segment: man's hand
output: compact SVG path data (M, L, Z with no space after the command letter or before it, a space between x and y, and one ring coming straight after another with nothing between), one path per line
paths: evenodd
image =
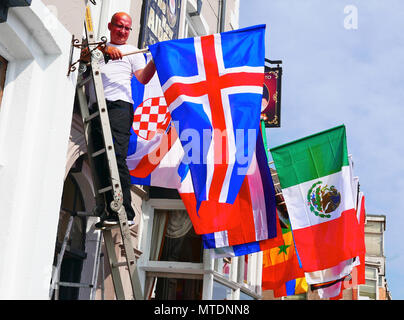
M80 56L80 60L84 61L85 62L89 62L90 60L90 56L91 56L89 51L87 47L83 49L82 50Z
M112 46L106 46L103 52L103 53L108 55L112 60L122 59L123 56L121 51L117 48Z
M110 46L98 46L98 49L102 51L106 58L106 62L110 60L113 60L122 59L123 55L121 51L118 48ZM91 54L88 48L84 48L81 52L80 59L81 60L87 62L91 61L90 60Z

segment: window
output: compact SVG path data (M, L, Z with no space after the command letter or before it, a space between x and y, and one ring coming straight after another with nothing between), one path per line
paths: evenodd
M258 270L260 267L259 253L254 253L243 256L228 258L220 258L214 259L213 272L214 270L213 299L238 300L246 300L259 298L260 292L258 284Z
M231 300L232 298L232 289L229 287L219 282L215 281L213 283L213 292L212 299L215 300Z
M201 263L203 254L201 236L196 235L191 222L186 211L184 210L156 210L155 212L154 221L152 249L150 253L150 260L159 261L173 261L186 262Z
M245 292L240 292L240 300L254 300L254 299L253 297L249 295L244 293Z
M185 38L190 37L194 37L206 35L211 33L207 22L202 15L197 12L200 11L200 7L198 11L198 6L194 6L194 2L188 1L186 5L186 11L185 18L183 35ZM217 12L212 11L212 17ZM219 29L219 22L217 26Z
M154 213L151 246L149 260L157 262L155 271L148 272L146 286L154 288L149 292L147 292L147 297L156 300L200 300L202 297L202 289L203 285L202 276L202 268L200 273L192 274L181 272L181 266L202 266L203 256L203 249L201 237L195 233L191 222L186 211L181 209L173 209L169 210L155 209Z
M365 234L366 252L368 255L379 256L383 256L383 245L384 247L383 240L383 225L380 221L376 221L368 220L365 225Z
M1 102L4 88L5 80L7 65L7 60L0 56L0 108L1 106Z
M197 31L195 30L190 18L189 18L188 14L186 17L185 24L185 37L194 37L198 36Z
M140 272L145 278L145 299L159 300L180 299L190 300L209 299L244 300L261 298L260 273L262 266L262 252L237 257L227 258L212 258L210 250L203 250L202 237L196 234L185 208L177 192L171 194L168 189L152 187L150 191L150 198L145 206L142 231L146 236L142 239L141 249L143 253L138 262Z
M362 300L377 300L378 298L377 289L378 291L378 272L377 268L370 267L366 267L365 272L365 284L359 286L359 299Z

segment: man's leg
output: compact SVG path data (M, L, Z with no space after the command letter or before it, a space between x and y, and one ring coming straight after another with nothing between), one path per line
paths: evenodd
M118 100L113 102L107 100L108 113L111 126L111 130L114 142L114 146L122 191L123 197L123 204L129 220L133 220L135 213L131 204L131 190L130 192L131 184L129 170L126 163L126 160L130 137L130 131L133 121L133 107L130 103Z
M96 179L98 180L99 188L104 188L110 185L110 181L108 177L108 167L107 160L104 154L102 154L92 159L97 175ZM101 127L100 119L96 117L92 120L90 124L91 128L91 139L93 143L93 152L96 152L104 147L103 135ZM105 197L105 193L100 195L96 195L96 214L101 217L101 221L107 218L105 210L106 205L105 204L106 200ZM96 104L95 104L90 107L90 115L98 110Z

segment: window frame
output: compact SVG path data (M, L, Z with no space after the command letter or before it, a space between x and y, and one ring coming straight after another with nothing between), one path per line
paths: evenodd
M359 300L367 299L372 300L378 300L379 298L379 294L378 290L379 286L379 271L377 267L370 266L366 266L365 272L365 279L366 283L362 285L359 285L358 296ZM375 289L375 299L371 298L367 295L366 294L367 292L365 288L369 288L370 287L374 287ZM371 275L369 271L373 271L374 275ZM367 269L368 272L366 272Z
M244 282L244 268L239 262L244 262L245 256L231 258L232 262L228 276L223 274L220 269L221 269L223 258L214 259L210 257L209 249L204 249L203 258L203 262L201 263L166 261L156 261L150 260L150 249L153 223L155 210L186 210L185 206L180 199L156 199L152 198L143 204L143 222L141 227L142 241L141 248L143 253L138 262L138 268L145 274L141 276L145 281L147 277L161 277L191 279L199 279L203 280L203 286L202 299L211 299L213 294L211 291L215 282L225 286L231 290L231 300L239 300L241 292L249 297L253 299L261 299L261 286L259 285L261 280L260 266L262 263L262 252L253 253L249 255L249 263L246 272L248 278Z

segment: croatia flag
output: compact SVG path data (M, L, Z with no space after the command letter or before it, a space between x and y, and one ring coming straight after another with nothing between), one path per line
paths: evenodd
M276 168L295 238L296 248L299 253L304 271L311 272L331 268L338 265L342 262L356 257L362 249L357 240L360 232L353 196L351 173L348 158L345 125L336 127L271 149L272 155Z
M171 118L157 75L154 75L148 84L144 85L137 81L135 77L132 78L132 97L134 101L134 116L130 140L126 162L130 173L132 184L146 185L170 188L179 188L181 184L181 177L178 171L184 152L175 129L171 122Z
M231 215L230 205L235 202L243 183L254 152L256 139L259 132L259 124L264 78L265 47L264 42L265 24L253 27L206 36L160 42L149 46L169 110L181 140L189 167L196 199L197 216L204 220L203 233L209 233L231 229L239 224L237 217ZM206 214L212 216L212 212L207 212L203 204L206 200L210 202L210 208L214 205L214 219L204 219Z

